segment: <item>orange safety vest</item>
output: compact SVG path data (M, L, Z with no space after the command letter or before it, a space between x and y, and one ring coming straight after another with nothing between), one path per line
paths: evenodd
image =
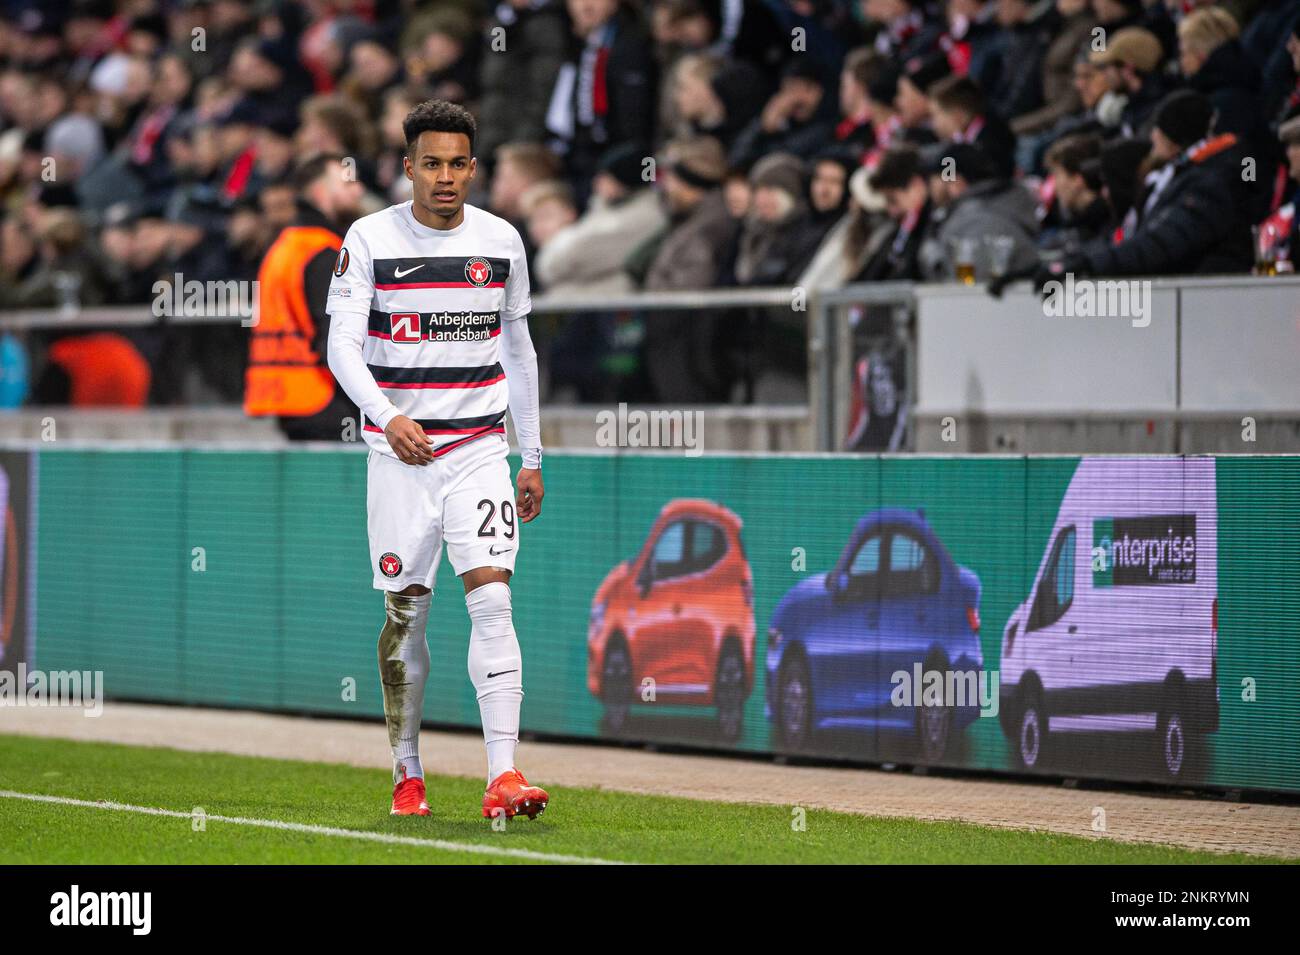
M268 250L259 270L258 319L252 328L249 365L246 374L244 410L249 416L276 415L295 417L310 416L323 410L334 396L336 382L314 347L316 329L304 290L304 273L308 262L326 247L337 251L342 245L341 237L321 226L286 227Z

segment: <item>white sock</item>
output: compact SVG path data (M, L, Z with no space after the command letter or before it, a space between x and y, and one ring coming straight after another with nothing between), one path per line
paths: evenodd
M394 763L394 785L404 778L424 778L418 752L419 732L422 715L424 692L430 666L430 657L425 634L432 594L405 596L389 592L385 594L386 621L379 638L378 655L386 721Z
M394 780L395 784L405 778L425 778L420 758L417 754L394 760Z
M519 717L523 694L521 677L522 659L512 620L510 587L502 582L493 582L474 589L465 596L472 623L468 660L468 669L479 703L485 742L488 752L489 782L501 773L513 767L514 751L518 739Z
M517 741L512 739L498 739L486 743L488 762L488 785L503 773L514 769L514 759Z

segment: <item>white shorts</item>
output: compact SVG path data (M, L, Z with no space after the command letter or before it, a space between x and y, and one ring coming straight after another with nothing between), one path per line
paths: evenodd
M372 449L368 454L367 501L369 546L376 590L399 591L415 583L432 589L445 540L451 564L457 576L475 568L487 566L513 570L519 545L519 523L515 509L515 492L507 460L508 444L503 435L487 434L422 466L405 464L397 458Z

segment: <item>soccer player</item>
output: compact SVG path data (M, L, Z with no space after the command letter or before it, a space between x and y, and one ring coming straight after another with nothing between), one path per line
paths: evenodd
M479 703L488 761L483 816L527 814L531 820L548 805L548 793L528 782L514 766L522 696L521 653L513 625L510 582L520 542L520 525L539 516L543 494L536 358L526 323L532 303L523 243L512 224L464 201L477 167L473 154L476 124L468 110L446 101L430 100L415 107L405 118L405 174L413 182L413 199L357 220L344 238L328 294L330 370L362 412L362 433L368 444L367 513L374 586L385 593L386 619L377 643L385 714L394 763L393 815L429 815L417 743L430 658L424 631L444 539L454 572L461 578L472 626L467 664ZM504 431L508 406L522 453L522 466L512 489Z

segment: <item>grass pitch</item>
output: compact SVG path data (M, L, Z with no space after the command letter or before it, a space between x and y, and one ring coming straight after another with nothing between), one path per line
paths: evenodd
M0 735L0 863L126 863L175 864L276 863L542 863L584 861L643 863L1206 863L1279 861L1239 854L1227 855L1053 834L1012 831L967 824L878 818L808 809L803 830L796 829L794 807L721 803L547 785L553 803L537 821L511 820L501 832L480 816L483 780L434 776L426 777L431 817L392 817L388 814L392 777L385 771L337 765ZM206 821L197 827L197 807Z

